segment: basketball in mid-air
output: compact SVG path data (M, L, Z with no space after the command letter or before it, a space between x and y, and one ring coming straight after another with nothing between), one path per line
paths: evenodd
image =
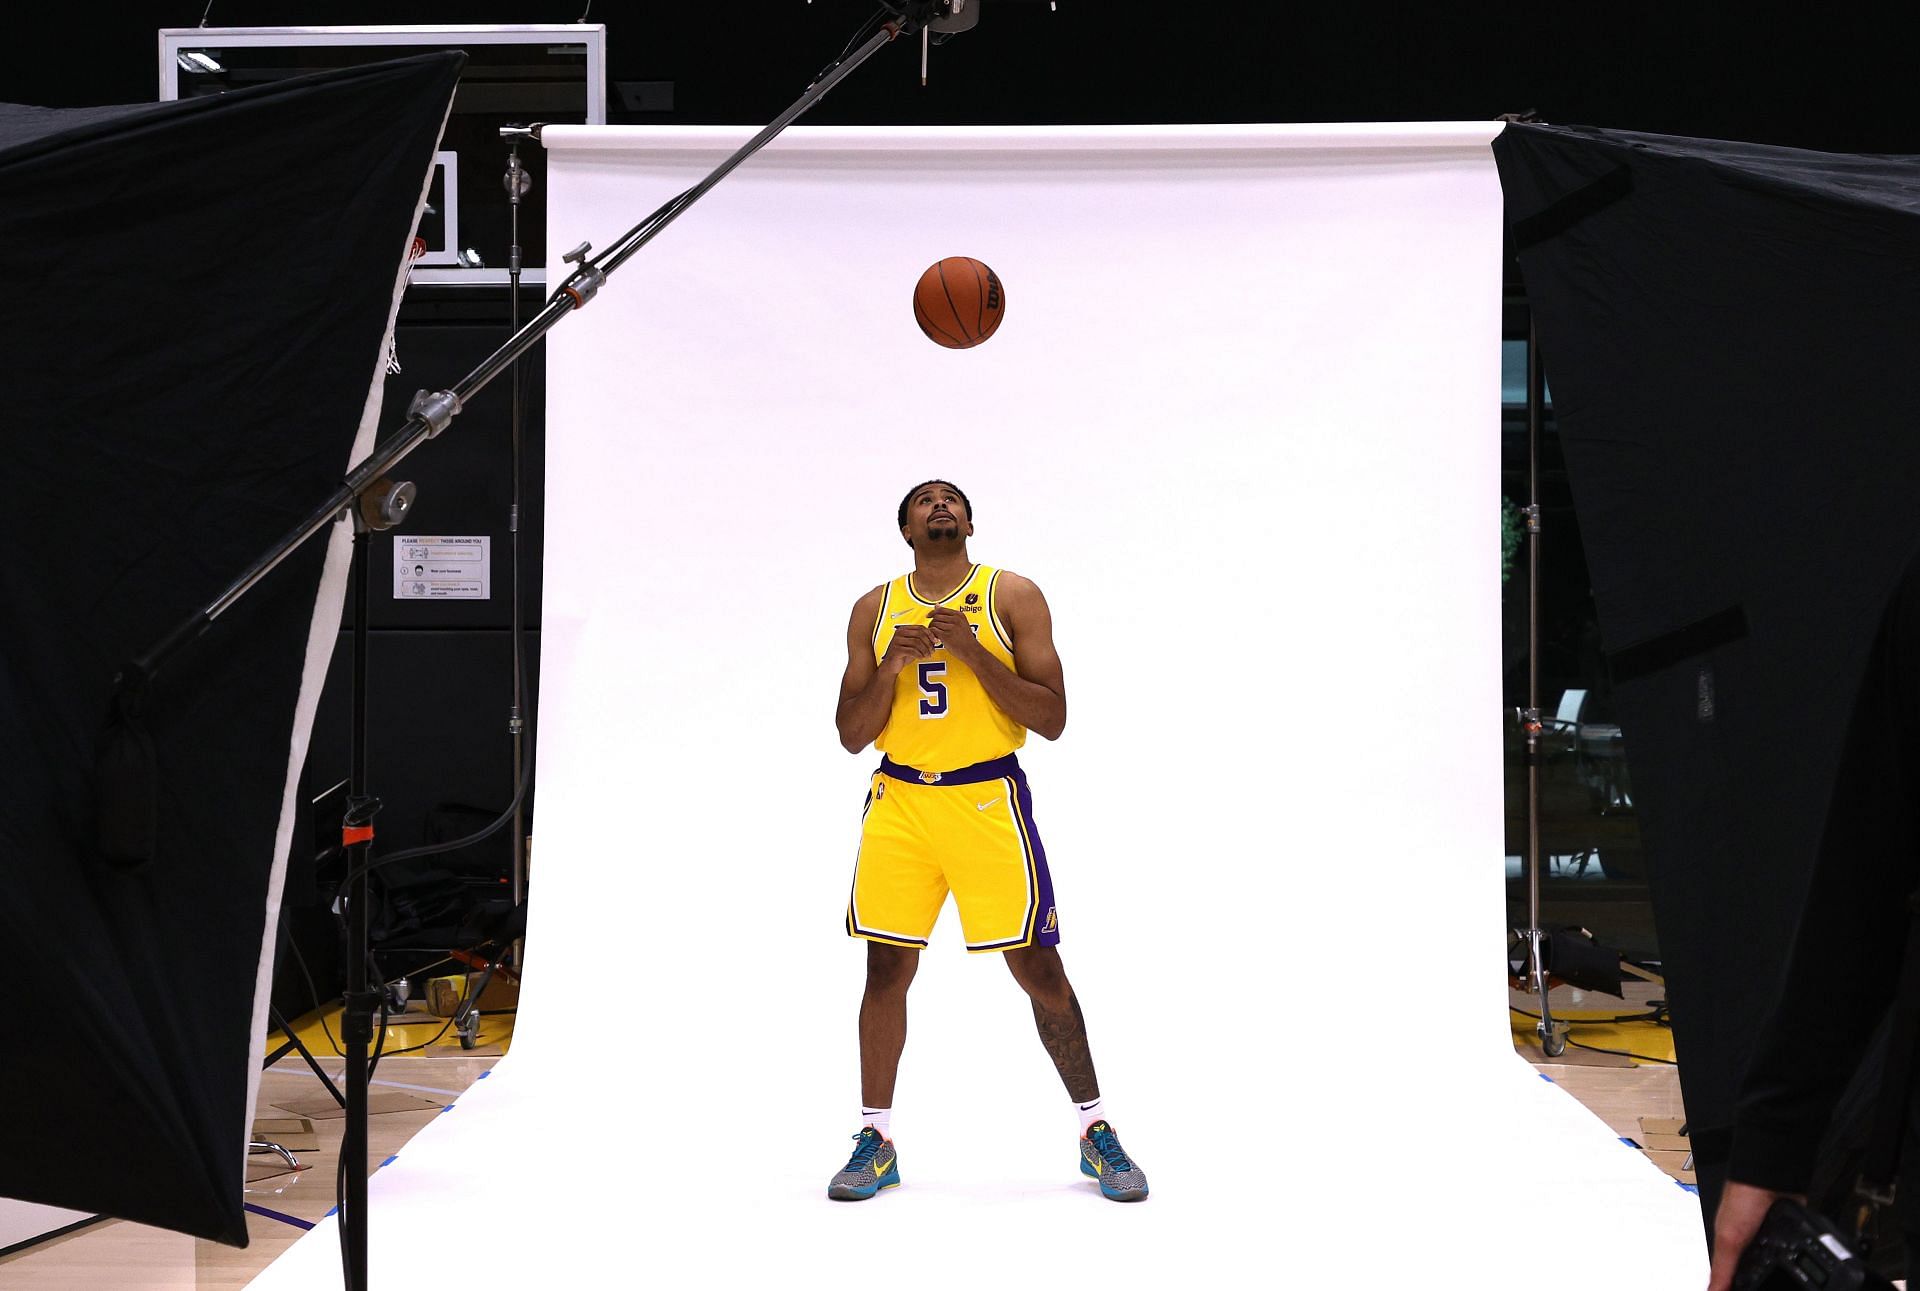
M933 341L948 348L961 349L977 346L992 336L1004 316L1005 292L999 279L992 269L978 260L963 256L950 256L937 261L922 274L914 290L914 316L922 331Z

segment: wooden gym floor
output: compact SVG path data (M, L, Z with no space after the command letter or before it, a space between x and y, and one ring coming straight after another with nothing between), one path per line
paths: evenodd
M250 1245L242 1250L120 1220L100 1220L0 1258L0 1287L10 1291L221 1291L244 1286L335 1205L335 1180L344 1123L330 1094L296 1053L262 1073L255 1122L309 1119L311 1134L277 1128L263 1135L284 1141L301 1165L296 1172L273 1154L251 1155L245 1202ZM495 1064L512 1038L512 1015L483 1016L474 1051L463 1050L451 1029L436 1039L446 1020L437 1018L392 1028L370 1095L369 1160L379 1166L403 1150L407 1142ZM295 1022L295 1030L338 1085L345 1067L334 1044L340 1034L338 1005ZM268 1038L270 1050L283 1040L278 1031ZM427 1046L409 1054L392 1052L415 1045Z
M308 1148L293 1148L303 1168L289 1172L275 1155L253 1156L247 1193L250 1246L239 1250L124 1221L101 1220L0 1258L0 1286L10 1291L223 1291L245 1285L334 1205L334 1182L343 1122L329 1111L332 1099L296 1054L262 1074L257 1120L307 1116L314 1125ZM1548 999L1556 1017L1572 1020L1574 1045L1558 1061L1546 1061L1533 1034L1533 1018L1511 1014L1515 1045L1538 1069L1676 1178L1692 1181L1681 1169L1685 1155L1667 1139L1650 1139L1646 1123L1684 1121L1677 1068L1651 1059L1673 1059L1671 1032L1650 1022L1605 1025L1595 1020L1647 1012L1647 1003L1660 992L1649 983L1631 983L1625 1000L1557 987ZM371 1161L382 1164L492 1067L511 1040L511 1016L483 1020L476 1051L462 1050L450 1032L431 1044L442 1020L395 1029L389 1048L428 1044L416 1052L383 1056L376 1076L375 1107L389 1107L370 1117ZM295 1028L337 1082L343 1065L331 1042L339 1035L337 1007L302 1019ZM1537 999L1513 992L1513 1007L1536 1014ZM1586 1217L1597 1230L1605 1228L1605 1216Z

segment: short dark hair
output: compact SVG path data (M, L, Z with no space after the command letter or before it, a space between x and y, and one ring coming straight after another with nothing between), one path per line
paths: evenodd
M969 522L973 521L974 515L970 501L964 491L949 481L938 479L931 479L916 485L910 489L900 502L897 512L897 528L906 528L908 508L913 498L922 490L931 485L943 485L952 489L966 507Z

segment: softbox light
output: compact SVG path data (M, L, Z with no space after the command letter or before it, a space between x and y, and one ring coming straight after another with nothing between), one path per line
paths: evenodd
M0 431L8 503L0 536L0 779L0 936L16 1001L0 1025L0 1195L115 1216L244 1245L243 1167L261 1050L282 862L296 818L295 784L343 604L345 531L300 550L159 677L145 710L158 770L157 855L141 868L110 867L95 851L95 759L116 671L214 596L322 500L371 441L407 245L462 58L437 53L180 103L64 112L0 106L0 278L13 302L0 335L9 374Z
M1920 531L1920 446L1912 284L1920 270L1920 158L1834 156L1791 149L1576 128L1511 125L1495 143L1510 231L1536 318L1641 814L1685 1096L1709 1216L1724 1172L1736 1086L1780 980L1834 789L1841 742L1884 603ZM1891 942L1861 930L1856 960L1835 962L1835 997L1887 975ZM1813 1051L1829 1052L1826 1037L1804 1037Z

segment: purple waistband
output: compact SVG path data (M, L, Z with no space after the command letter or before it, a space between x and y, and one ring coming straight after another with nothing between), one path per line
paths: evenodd
M925 772L897 763L884 755L878 770L889 777L908 782L952 786L975 784L1017 774L1019 770L1016 754L1010 753L1001 757L954 770L941 772Z

